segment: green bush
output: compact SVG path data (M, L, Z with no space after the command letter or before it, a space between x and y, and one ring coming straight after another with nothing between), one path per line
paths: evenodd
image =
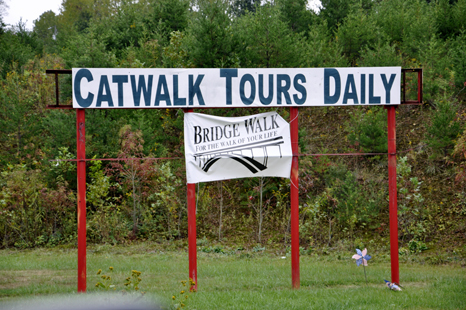
M48 188L44 180L44 173L40 170L28 170L26 165L9 165L0 175L0 219L0 238L1 246L5 247L14 246L22 248L49 245L53 246L60 242L68 242L73 241L76 229L75 208L75 196L67 187L67 183L57 183L57 189Z
M463 29L459 35L457 36L455 40L451 42L451 46L448 51L448 56L452 62L452 69L454 73L454 80L456 88L454 93L458 94L465 89L466 85L466 29Z
M345 165L340 164L338 165L331 165L326 171L323 176L325 185L324 189L312 198L307 200L301 208L302 220L300 231L305 239L309 239L311 243L315 240L326 241L330 243L334 235L339 238L343 238L347 237L354 239L356 234L369 229L374 229L380 227L379 221L383 207L386 203L386 189L380 186L381 184L375 180L358 180L356 173L348 170ZM323 226L327 232L324 233Z
M424 239L427 232L426 226L424 221L427 216L425 209L424 201L425 199L421 193L421 188L422 182L416 177L412 177L412 166L408 163L408 159L406 156L399 159L397 165L398 199L398 211L399 229L402 240L406 240L408 238Z
M387 142L387 114L385 110L380 107L372 107L368 109L364 109L360 108L354 111L349 124L350 132L348 139L352 144L357 146L365 152L386 153L388 149Z
M371 19L375 21L378 26L390 42L398 44L401 50L412 58L417 58L418 53L424 48L420 47L422 43L429 40L436 32L435 21L432 11L426 1L414 0L393 0L391 1L381 1L374 5L374 9L371 15Z
M422 65L423 71L423 100L432 103L439 100L452 100L449 97L453 96L453 88L455 80L455 73L452 69L453 61L448 55L449 45L440 39L434 34L430 39L420 43L421 50L418 54L419 61Z
M349 66L348 59L343 56L343 49L333 37L325 21L323 23L312 25L307 35L308 39L304 43L305 53L303 61L303 67L345 67Z
M390 66L401 66L403 62L402 55L398 52L396 44L391 44L388 42L383 42L380 38L375 44L368 46L363 47L360 53L360 58L357 62L358 67L367 67Z
M462 129L462 125L457 119L457 114L456 116L457 109L456 105L448 101L441 101L436 104L437 109L433 111L432 120L431 125L427 128L426 137L425 137L427 145L432 149L431 158L436 158L440 156L446 156L450 154L453 149L456 140L459 136Z
M356 60L359 56L361 50L368 46L374 45L383 34L380 30L375 21L369 16L366 13L363 9L361 9L349 14L345 19L342 25L340 25L336 33L336 40L343 50L343 54L348 58L353 66L356 64Z
M275 68L284 67L299 67L304 59L302 51L304 44L302 36L293 32L281 18L282 16L278 7L268 4L262 7L258 7L255 13L247 13L234 24L234 34L235 42L239 42L237 54L239 58L239 64L243 67Z

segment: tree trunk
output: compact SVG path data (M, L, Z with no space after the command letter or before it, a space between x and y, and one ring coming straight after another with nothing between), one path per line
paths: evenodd
M263 218L263 177L260 177L260 192L259 211L259 216L258 235L258 242L261 243L261 233Z
M219 221L219 241L221 241L222 237L222 230L221 232L222 227L223 203L223 185L222 181L219 181L217 184L218 188L219 186L220 196L220 204Z
M135 179L136 175L135 177L134 164L132 160L131 162L131 175L133 191L133 213L132 218L133 216L133 230L134 236L136 236L137 228L137 224L136 205L136 196Z
M329 218L329 224L328 239L328 246L330 246L331 242L331 237L332 221L330 215Z

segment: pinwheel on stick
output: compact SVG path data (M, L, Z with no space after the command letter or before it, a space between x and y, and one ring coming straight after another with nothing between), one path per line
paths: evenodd
M353 254L352 258L357 260L356 261L357 266L363 265L366 282L366 286L367 284L367 277L365 269L365 266L367 266L367 261L372 258L371 257L370 255L367 255L367 249L365 248L362 252L360 249L356 249L357 254Z

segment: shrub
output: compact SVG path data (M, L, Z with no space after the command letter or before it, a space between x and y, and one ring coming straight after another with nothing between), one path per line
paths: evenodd
M376 43L378 38L383 35L380 30L373 19L372 19L365 13L363 9L360 9L355 12L350 14L345 18L344 22L338 29L336 36L337 42L343 48L343 52L354 66L356 60L359 56L360 51L367 46L370 46Z
M424 199L420 191L422 183L417 177L411 177L412 171L411 166L408 162L407 156L400 158L397 164L398 198L398 206L399 228L401 237L404 241L406 237L417 240L422 239L425 237L427 230L424 221L426 214L424 211L425 207L423 203Z
M357 62L358 67L367 67L390 66L401 66L403 61L402 57L397 50L397 44L391 44L388 42L383 42L380 38L375 44L368 46L363 47L360 51L360 58Z
M23 248L47 245L55 245L62 241L71 241L76 230L75 209L75 196L67 187L67 183L58 183L56 189L51 189L44 183L44 173L40 170L28 170L25 165L9 165L6 170L2 171L0 177L0 214L0 229L3 233L1 237L2 246L7 247L12 245Z
M388 148L387 143L387 119L386 112L380 107L373 107L367 110L361 109L356 110L352 116L349 124L350 132L348 139L351 143L357 145L365 152L386 153Z
M461 132L462 126L456 119L457 106L446 100L438 102L436 106L437 108L433 113L431 125L428 127L425 139L427 144L432 150L431 158L436 158L439 156L447 156L452 150L455 144L455 142Z

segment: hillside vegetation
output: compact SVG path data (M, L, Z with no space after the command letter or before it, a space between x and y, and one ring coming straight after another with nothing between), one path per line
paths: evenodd
M398 192L400 253L440 252L444 246L455 255L466 256L466 90L466 0L423 1L419 0L323 0L319 13L307 9L305 0L254 1L250 0L63 0L60 14L44 11L30 32L22 23L12 26L0 24L0 247L24 248L76 243L76 164L71 161L49 161L55 159L74 159L76 152L76 114L74 110L50 110L45 107L55 103L54 77L45 74L45 69L67 69L79 67L128 68L244 68L394 66L423 69L424 86L423 105L397 107ZM87 163L87 233L89 242L114 244L143 239L163 243L187 238L186 189L183 137L183 111L173 109L140 110L86 110L86 158L173 158L126 161L91 161ZM388 184L386 112L382 106L308 108L299 109L299 137L300 157L300 238L303 250L373 246L388 250ZM289 180L274 178L253 178L200 184L196 186L198 233L199 239L249 246L276 247L286 251L290 241ZM201 111L215 115L237 116L262 112L268 109L218 109ZM71 104L71 76L60 76L60 100L62 104ZM382 153L369 156L317 156L311 154L350 153ZM289 120L289 109L279 109L279 114ZM443 256L436 255L435 262L441 262ZM409 86L417 81L408 76ZM408 95L412 95L414 87L408 87Z

